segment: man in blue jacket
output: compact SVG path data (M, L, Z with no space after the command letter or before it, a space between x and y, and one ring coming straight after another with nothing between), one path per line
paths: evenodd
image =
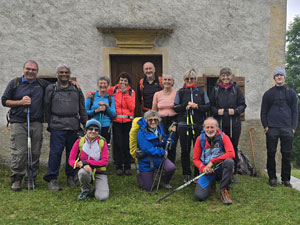
M261 112L261 121L266 133L267 157L267 167L269 179L269 186L277 186L276 167L275 157L279 138L280 138L282 159L281 176L282 184L287 187L292 187L290 181L291 165L290 165L293 137L297 128L298 120L298 100L296 92L292 89L288 88L285 84L286 73L284 68L276 67L273 74L275 82L275 86L265 92L262 99Z

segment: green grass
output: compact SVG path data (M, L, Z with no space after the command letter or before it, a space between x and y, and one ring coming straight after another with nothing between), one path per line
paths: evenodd
M300 179L300 169L292 169L291 174L293 176L299 179Z
M230 193L233 202L232 206L226 206L221 203L218 193L214 193L204 202L197 202L193 199L194 185L189 186L176 193L158 204L156 200L169 192L160 188L158 195L150 195L138 188L135 176L125 177L118 177L111 166L109 175L110 197L106 202L100 202L91 197L85 201L78 201L77 197L80 192L79 187L71 188L65 185L65 176L62 170L59 180L63 190L59 192L52 192L47 190L47 184L41 179L45 172L45 167L41 171L37 181L38 188L33 191L22 190L21 192L14 192L10 190L9 175L9 170L1 165L0 176L0 224L269 224L300 224L300 192L293 189L286 188L280 185L274 189L267 184L267 177L256 178L247 176L239 176L240 183L232 185ZM180 169L178 169L171 183L174 187L181 186L183 178Z

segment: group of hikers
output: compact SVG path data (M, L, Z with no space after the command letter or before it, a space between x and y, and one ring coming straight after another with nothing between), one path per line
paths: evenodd
M78 180L82 191L77 199L83 200L93 194L97 200L103 201L109 198L109 188L107 174L111 137L113 144L113 159L118 176L131 176L132 156L137 164L137 180L141 190L152 191L155 182L154 175L161 171L161 186L167 189L172 189L170 182L176 168L176 146L179 139L181 150L181 163L184 183L188 183L192 178L190 157L191 147L193 146L194 177L203 174L196 182L195 200L204 201L216 187L216 180L220 180L220 194L222 202L227 205L233 203L228 192L231 183L237 183L238 145L241 132L241 116L246 107L244 95L234 81L234 76L230 68L222 68L215 86L209 95L197 85L197 73L193 68L183 74L184 85L178 91L174 87L174 78L168 74L157 76L153 62L146 62L143 66L144 77L138 83L137 94L143 117L134 118L136 99L135 92L131 86L131 75L125 71L119 74L118 83L110 87L110 80L107 76L100 77L97 81L98 90L89 92L84 96L78 83L70 79L71 69L67 64L59 64L56 69L57 82L53 83L37 78L39 67L35 61L29 60L24 63L22 76L10 81L2 97L2 105L9 107L11 151L11 190L21 191L23 177L25 177L25 187L29 190L35 189L35 183L39 168L39 162L43 137L43 121L47 121L50 134L50 148L47 173L42 177L48 184L48 189L55 191L62 190L57 181L60 168L62 153L66 149L66 161L65 170L68 186L75 186ZM297 128L298 114L297 93L285 85L286 74L284 68L276 67L274 73L275 86L262 95L261 120L266 133L267 153L267 168L271 187L277 185L275 156L279 138L281 142L282 165L281 178L283 185L290 187L291 156L293 136ZM85 131L81 133L81 123Z

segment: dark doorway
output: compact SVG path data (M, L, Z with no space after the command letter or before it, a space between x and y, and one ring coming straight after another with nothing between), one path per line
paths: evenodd
M115 85L118 81L117 79L119 74L122 72L127 72L132 76L131 79L131 86L137 93L137 89L139 82L139 80L144 77L143 70L143 65L144 63L149 61L153 63L156 69L156 75L161 76L162 74L162 55L110 55L111 75L112 85ZM136 94L136 101L135 116L140 116L140 104L138 100Z
M214 85L215 86L218 79L218 77L207 77L207 90L208 98L213 90Z

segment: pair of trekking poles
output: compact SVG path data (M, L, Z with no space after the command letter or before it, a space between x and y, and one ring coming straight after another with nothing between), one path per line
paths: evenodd
M27 145L28 151L27 158L28 156L27 174L27 184L28 190L33 189L35 189L35 184L34 175L32 159L31 141L30 128L30 108L28 105L27 110ZM33 184L32 185L32 186L29 185Z

